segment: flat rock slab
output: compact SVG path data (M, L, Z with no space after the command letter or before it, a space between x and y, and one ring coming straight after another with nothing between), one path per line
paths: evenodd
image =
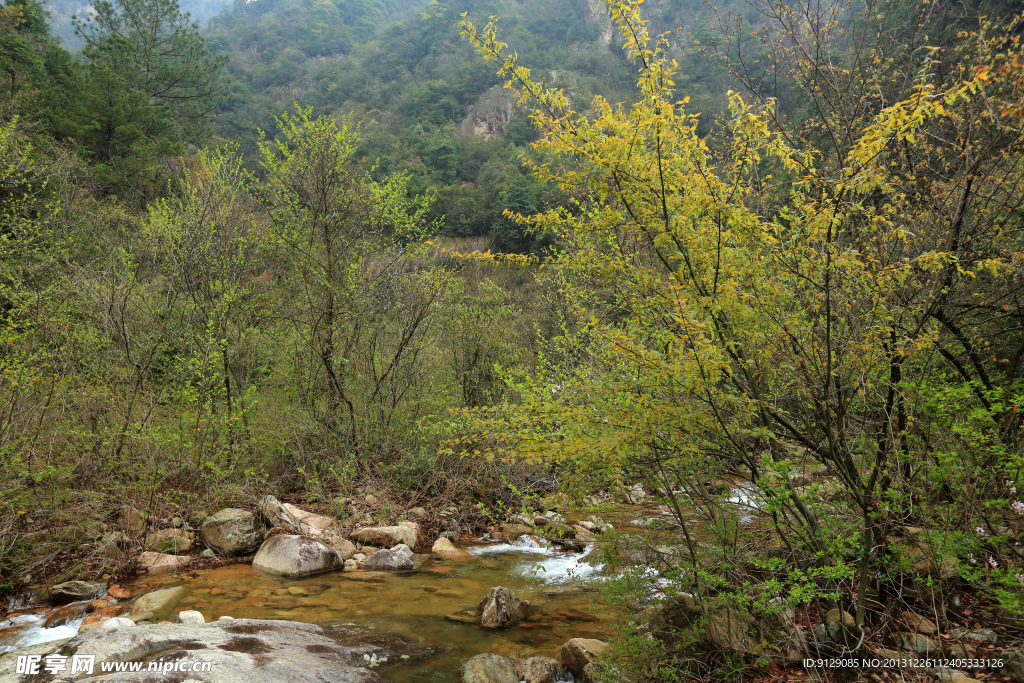
M56 683L71 681L142 683L166 683L170 680L185 680L209 683L265 683L386 683L385 679L361 667L376 648L367 645L349 646L338 644L321 626L288 621L237 619L200 625L158 624L108 630L95 629L67 641L46 644L48 648L33 647L33 654L52 654L71 655L96 655L94 674L70 673L71 666L47 680ZM100 662L158 661L183 662L188 666L209 662L212 670L164 673L157 671L102 673ZM14 673L14 663L20 651L12 651L0 659L0 683L28 683L40 676L20 676Z

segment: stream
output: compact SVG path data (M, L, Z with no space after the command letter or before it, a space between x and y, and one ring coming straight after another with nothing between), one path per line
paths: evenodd
M141 576L136 585L148 591L180 585L185 589L179 599L155 614L154 621L173 620L178 612L188 609L200 611L208 622L225 615L237 618L283 619L321 623L343 642L372 644L396 654L375 670L394 683L437 683L455 681L464 661L487 651L514 657L553 656L560 645L572 637L608 639L611 626L610 609L579 581L601 569L592 562L592 547L581 553L565 552L525 536L513 544L483 541L463 546L476 560L459 563L440 561L429 555L416 555L417 570L393 572L336 572L292 580L266 574L240 563L175 575ZM490 588L499 584L511 588L538 608L536 613L523 623L508 629L492 631L452 619L467 618ZM69 637L77 633L81 618L53 628L43 628L43 614L30 614L0 623L0 652L18 647Z

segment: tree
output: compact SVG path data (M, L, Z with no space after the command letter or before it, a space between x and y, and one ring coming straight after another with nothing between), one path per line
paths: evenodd
M207 115L221 103L227 84L223 71L225 58L212 55L188 14L181 14L176 0L120 0L116 3L99 2L94 16L86 20L74 19L76 33L86 42L84 53L87 59L80 106L73 110L78 119L76 135L99 163L97 176L115 193L137 199L152 197L166 171L160 160L179 153L184 144L201 143L209 133Z
M195 412L195 428L188 431L199 452L216 453L220 450L228 452L228 465L233 464L238 446L249 439L248 417L255 399L251 390L252 360L250 336L255 332L260 315L253 302L257 297L258 253L264 242L248 190L251 181L233 147L216 151L204 150L185 168L170 197L151 204L143 231L144 240L169 289L182 292L186 323L175 332L178 348L192 350L182 361L186 378L175 403L183 410L191 404Z
M575 314L552 345L536 376L522 376L512 387L524 400L498 411L470 412L468 450L505 452L559 467L583 491L622 481L646 481L676 518L678 547L650 549L672 586L694 596L703 610L725 599L745 610L779 614L780 604L827 610L854 604L855 625L844 645L857 651L897 596L891 590L924 555L939 587L956 561L969 568L974 552L992 559L987 574L977 565L961 574L997 586L1007 609L1020 605L1021 594L1010 573L1023 559L1006 534L1017 519L1011 505L1023 463L1013 406L1024 401L1017 359L1024 337L1012 323L1024 315L1017 232L1022 209L1022 45L1015 27L986 24L960 38L948 71L938 70L930 48L912 65L917 75L876 102L870 87L855 101L842 100L881 56L870 43L852 41L861 52L849 55L838 8L826 9L819 31L786 33L795 50L793 82L819 107L818 134L794 135L770 98L754 106L732 92L727 133L711 142L697 135L697 120L674 87L675 67L664 39L651 43L639 14L641 0L607 1L627 51L640 68L638 102L627 110L596 97L590 117L573 112L563 92L547 88L504 52L493 22L480 32L466 19L460 25L483 56L497 61L544 135L535 147L560 161L533 165L533 171L576 197L575 205L519 219L533 228L556 232L565 248L552 269ZM707 488L715 480L738 481L750 492L749 505L737 507ZM747 545L738 531L752 504L758 544ZM655 665L639 658L634 675L644 681ZM929 534L906 541L910 522L927 527ZM956 418L948 401L970 401ZM885 17L884 2L866 13ZM889 32L863 31L887 41Z
M118 0L114 3L104 0L97 3L95 16L85 20L75 19L75 31L86 43L85 54L89 60L108 63L122 74L149 99L150 105L169 109L180 129L179 133L184 141L195 142L201 139L206 130L203 119L218 106L226 90L226 80L222 70L227 58L214 56L206 46L196 23L192 22L189 14L180 12L177 0Z
M300 340L301 402L328 432L341 437L349 450L362 453L370 440L389 427L396 408L418 394L411 389L422 386L421 357L427 331L434 325L434 303L446 292L448 276L443 271L415 266L429 228L424 219L432 197L409 199L407 174L396 174L378 183L353 161L359 131L349 117L340 121L328 116L313 118L311 107L298 107L295 114L285 113L278 120L279 138L259 143L265 180L257 192L289 267L285 272L287 298L279 303L279 314L292 321Z

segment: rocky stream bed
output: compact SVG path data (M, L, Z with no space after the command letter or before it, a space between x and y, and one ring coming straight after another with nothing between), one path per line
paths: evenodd
M144 572L118 583L74 581L49 587L12 605L0 623L0 681L126 680L429 682L461 680L477 683L578 681L609 635L611 612L581 580L601 570L587 536L595 525L579 526L581 541L558 544L539 536L536 525L520 523L472 540L423 539L418 523L408 521L391 527L360 527L341 535L334 520L267 498L255 513L230 508L210 516L194 533L184 525L149 534L158 540L138 558ZM176 662L189 666L209 662L209 671L146 672L149 662ZM144 662L143 672L100 672L101 661ZM97 655L93 675L70 670L73 657L83 654ZM198 569L187 565L200 543L218 560ZM39 674L17 672L18 655L36 655ZM551 512L551 529L567 520ZM47 662L65 662L65 669L47 669ZM258 549L250 563L244 557Z

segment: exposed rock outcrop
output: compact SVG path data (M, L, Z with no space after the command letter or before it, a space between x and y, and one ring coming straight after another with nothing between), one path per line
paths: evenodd
M515 116L517 109L512 91L497 84L480 97L457 128L459 135L480 137L487 141L492 140L502 135L506 126Z

